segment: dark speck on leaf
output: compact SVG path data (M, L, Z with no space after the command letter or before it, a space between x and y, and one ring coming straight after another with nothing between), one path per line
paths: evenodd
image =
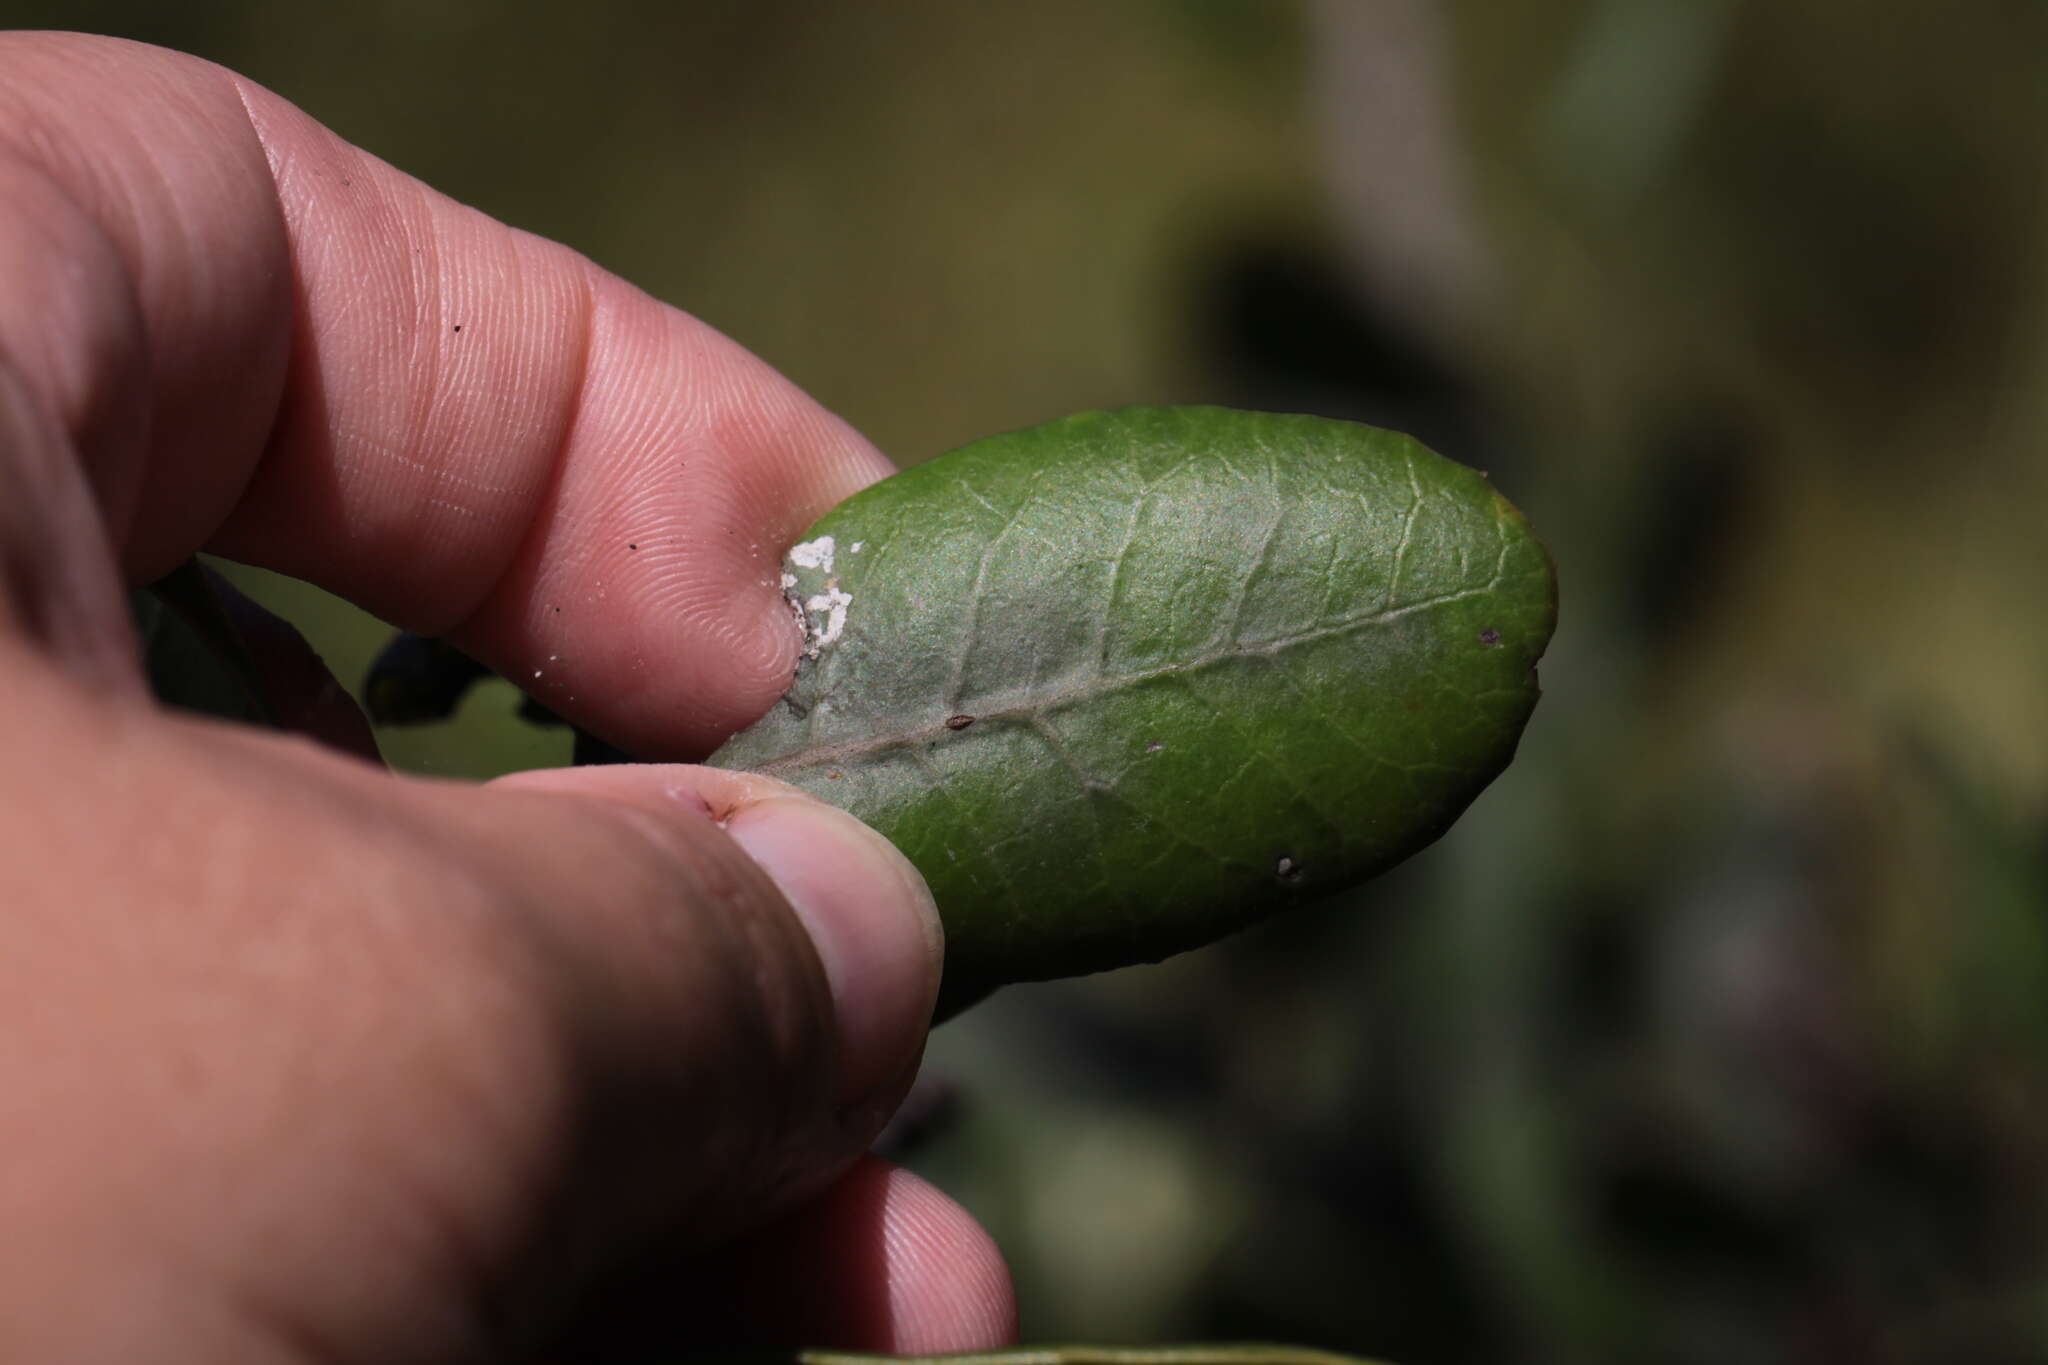
M628 547L629 551L637 551L638 547L637 543L629 543Z
M1160 741L1152 741L1146 747L1145 752L1150 753L1155 753L1163 751L1165 747L1164 743Z
M460 333L462 330L462 324L454 324L452 329L454 333Z
M1480 631L1478 637L1481 644L1490 647L1497 646L1500 641L1500 635L1497 629L1489 627Z
M947 718L943 724L950 730L958 731L964 729L973 724L975 717L965 714L956 714Z

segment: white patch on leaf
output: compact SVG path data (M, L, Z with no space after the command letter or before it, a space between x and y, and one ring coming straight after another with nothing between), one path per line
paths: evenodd
M828 535L793 546L788 553L788 560L797 567L816 569L828 574L833 573L836 547L834 537Z
M847 614L853 598L839 588L836 580L829 580L825 592L811 597L805 602L806 616L807 653L813 657L840 637L846 626ZM825 619L821 625L815 619L821 612Z
M836 577L826 577L823 591L805 598L798 592L799 576L794 570L811 570L829 575L834 571L837 547L834 537L827 535L794 546L788 551L782 580L784 592L804 631L804 657L815 660L825 648L837 641L844 631L853 597L841 588ZM865 543L860 541L851 548L857 550Z

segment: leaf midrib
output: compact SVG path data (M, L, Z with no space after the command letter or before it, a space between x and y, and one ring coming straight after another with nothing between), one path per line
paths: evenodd
M1509 545L1505 538L1494 575L1485 585L1453 591L1325 626L1253 644L1234 643L1210 649L1199 656L1133 672L1095 678L998 708L973 712L974 723L1032 722L1054 706L1090 700L1164 677L1194 674L1223 663L1258 655L1270 655L1358 632L1379 628L1415 614L1494 592L1502 583ZM828 745L803 748L749 768L770 776L797 768L836 764L901 748L909 748L959 732L948 728L944 718L930 725Z

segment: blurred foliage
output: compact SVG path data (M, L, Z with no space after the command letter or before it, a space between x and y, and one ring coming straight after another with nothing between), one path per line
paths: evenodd
M1405 428L1493 474L1552 541L1565 589L1563 626L1521 759L1437 848L1357 896L1160 967L1003 994L934 1037L928 1071L958 1098L908 1155L986 1218L1013 1256L1030 1339L1275 1336L1412 1361L2011 1361L2048 1352L2048 643L2036 599L2048 579L2044 268L2048 9L1996 0L1874 7L1845 0L1548 0L1513 6L1402 0L1133 0L1012 6L597 0L565 10L526 0L295 7L0 0L0 17L163 40L248 71L386 158L522 226L563 238L766 355L903 460L1093 404L1196 399L1358 416ZM452 737L385 736L404 764L467 773L560 759L560 738L517 730L504 688L477 698ZM267 579L254 590L306 622L346 676L358 676L383 630Z

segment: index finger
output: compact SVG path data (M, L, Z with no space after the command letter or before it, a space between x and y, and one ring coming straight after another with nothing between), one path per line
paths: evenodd
M765 711L787 684L798 646L777 576L781 551L818 514L890 468L872 447L760 360L701 322L654 300L575 254L458 205L338 138L282 99L213 65L138 45L58 34L4 38L9 90L0 99L0 174L14 190L0 219L0 300L36 308L0 307L0 355L53 405L82 456L130 577L148 577L202 547L310 579L411 630L452 636L558 710L624 747L653 757L698 754Z

